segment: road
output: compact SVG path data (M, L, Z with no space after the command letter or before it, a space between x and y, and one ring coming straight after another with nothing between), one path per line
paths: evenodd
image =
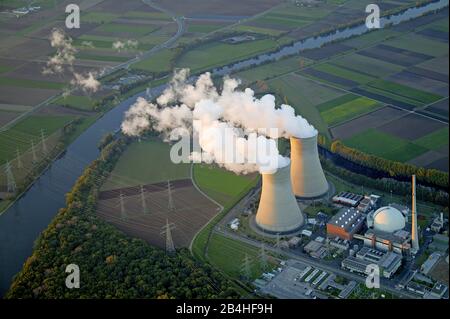
M327 264L319 260L308 257L288 251L275 248L270 246L266 246L266 250L270 251L277 254L281 254L286 256L292 259L300 261L304 263L326 271L330 273L334 273L346 278L353 280L359 283L365 284L365 277L352 273L345 271L338 267ZM381 279L380 285L382 290L383 289L394 294L394 295L409 299L417 299L417 296L404 290L399 290L395 289L395 283L392 283L385 279ZM227 231L214 229L214 231L219 234L226 237L244 242L250 245L254 246L259 249L261 244L259 241L244 237L238 235Z

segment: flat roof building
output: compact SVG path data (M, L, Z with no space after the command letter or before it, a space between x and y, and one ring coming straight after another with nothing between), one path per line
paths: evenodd
M365 217L357 210L353 208L345 208L340 210L337 214L333 216L327 224L327 233L328 237L338 237L345 240L351 240L354 234L360 231L364 223Z
M351 272L356 272L364 274L368 274L369 271L368 266L374 264L378 266L380 270L381 275L386 278L391 278L396 272L400 267L402 263L402 257L398 254L391 252L384 252L380 251L367 247L363 247L360 251L356 253L356 256L350 256L343 260L341 264L341 267L350 271Z
M337 195L336 195L332 198L333 202L339 204L352 207L356 207L364 197L364 196L347 192L341 192Z
M411 236L409 232L405 230L399 230L392 233L389 232L379 231L372 229L368 229L364 235L359 234L355 234L353 238L361 240L364 242L364 246L381 250L382 251L392 251L399 254L406 254L410 252L411 248Z

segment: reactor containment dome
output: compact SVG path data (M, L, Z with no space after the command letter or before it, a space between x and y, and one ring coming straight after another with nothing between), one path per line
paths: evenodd
M382 207L375 211L371 217L373 220L373 228L376 230L391 233L404 228L406 224L405 217L399 210L393 207L387 206L386 207Z

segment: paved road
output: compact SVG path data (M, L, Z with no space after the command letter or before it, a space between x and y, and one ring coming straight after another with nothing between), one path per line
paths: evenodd
M334 266L329 265L319 260L308 257L288 251L275 248L270 246L266 246L266 250L271 251L274 253L284 255L292 259L297 260L320 269L324 270L328 272L337 274L341 276L355 281L360 283L365 284L365 277L346 271ZM398 290L394 288L395 284L388 281L382 279L380 284L381 288L403 298L412 299L417 299L417 296L404 290ZM240 236L236 234L221 230L222 231L216 230L214 231L218 233L229 238L241 241L256 247L260 249L260 242L252 239Z

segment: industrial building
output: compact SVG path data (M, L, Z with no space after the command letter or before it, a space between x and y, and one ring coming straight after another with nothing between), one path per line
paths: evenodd
M332 199L334 203L339 204L346 206L353 207L357 207L362 199L364 198L364 196L348 192L341 192L337 195L335 195Z
M256 223L259 228L266 232L278 234L285 234L297 231L304 223L304 219L296 200L292 189L290 177L290 165L278 169L273 173L262 173L262 190L258 210L256 216Z
M327 251L325 245L319 241L313 240L314 241L310 241L304 248L304 251L310 255L312 257L317 259L321 259L325 257L327 253Z
M399 230L392 232L377 231L373 229L369 229L364 235L358 234L354 234L354 239L358 239L363 241L365 246L378 249L382 251L392 251L399 254L408 254L411 249L411 237L409 232L405 230Z
M292 188L296 197L307 199L320 197L326 194L328 191L329 186L324 173L319 159L317 141L317 133L315 136L307 138L300 138L290 137L291 154L291 174Z
M380 275L386 278L391 278L396 272L400 267L402 263L402 256L393 252L383 252L367 247L363 247L355 256L351 255L342 261L341 266L342 268L350 271L351 272L355 272L363 274L368 274L368 266L374 264L378 266L380 270Z
M327 233L328 237L338 237L345 240L353 240L353 235L361 230L364 224L365 217L360 212L353 208L342 208L337 214L333 216L327 224Z

